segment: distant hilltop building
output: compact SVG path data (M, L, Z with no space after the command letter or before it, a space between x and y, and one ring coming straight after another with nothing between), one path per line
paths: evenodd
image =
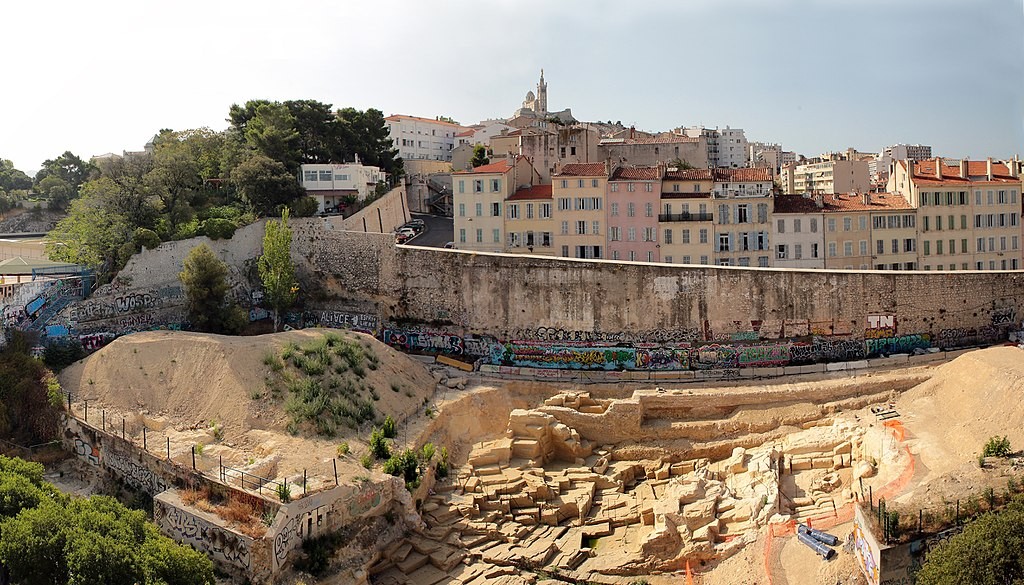
M546 128L548 121L554 119L563 124L570 124L576 122L569 108L556 112L548 112L548 99L547 84L544 78L544 72L542 68L539 81L536 87L536 94L532 91L528 91L520 108L515 111L512 118L508 121L509 125L519 128L534 126L542 128Z

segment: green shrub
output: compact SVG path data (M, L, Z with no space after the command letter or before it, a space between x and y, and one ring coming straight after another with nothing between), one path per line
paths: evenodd
M396 454L390 457L384 464L383 468L384 472L397 477L403 477L407 484L416 483L419 477L419 465L417 453L411 449L407 449L400 454Z
M337 448L337 453L339 458L347 455L350 451L350 445L346 442L342 442L344 443L339 444Z
M230 239L234 234L238 226L235 222L228 219L216 218L209 218L201 223L199 230L202 234L213 240L226 239Z
M290 502L291 498L291 489L289 484L285 481L286 482L276 485L276 492L279 499L282 503L286 503Z
M381 430L384 437L388 438L393 439L397 437L397 426L395 421L391 415L387 415L382 425Z
M305 196L291 202L289 206L292 216L297 217L310 217L316 214L319 208L319 204L315 198L311 196Z
M360 458L360 462L364 468L368 469L372 469L374 460L370 454L365 454Z
M1006 436L1000 437L992 436L984 446L983 456L987 457L991 456L998 457L1008 457L1012 452L1009 440Z
M371 432L369 444L370 451L374 458L379 460L388 459L391 455L390 448L386 437L381 429L374 427Z

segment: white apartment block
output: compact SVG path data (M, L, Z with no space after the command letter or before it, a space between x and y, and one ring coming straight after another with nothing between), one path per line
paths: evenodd
M405 160L425 160L451 162L453 149L455 145L455 136L466 129L456 124L440 120L404 115L393 115L384 119L389 129L391 139L401 158Z
M688 137L694 138L705 137L707 141L708 157L708 163L710 168L740 168L747 167L750 160L749 144L742 129L727 127L723 129L711 129L699 126L677 129L678 132Z
M825 194L863 192L870 191L869 162L853 160L832 160L821 162L798 165L788 165L782 169L779 180L783 193L818 193Z
M319 207L318 212L323 213L329 208L334 208L347 198L354 197L359 200L364 200L372 193L378 183L386 180L386 175L380 168L373 166L366 166L356 163L345 164L302 164L300 172L300 183L307 193L318 200Z
M890 146L886 147L879 153L875 167L871 172L873 179L882 182L887 180L893 161L904 160L924 161L932 158L932 146L916 144L915 145L899 144Z

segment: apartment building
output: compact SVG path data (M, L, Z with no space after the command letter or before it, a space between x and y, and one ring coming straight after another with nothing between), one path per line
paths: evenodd
M714 190L714 172L710 169L671 169L664 174L661 192L661 210L658 217L659 231L661 239L660 257L663 262L685 264L709 264L714 256L712 237L714 232L712 195Z
M492 136L490 140L490 150L492 160L504 157L523 156L529 159L541 178L541 182L549 182L557 161L558 133L534 127L528 127Z
M366 199L373 191L378 183L386 180L386 175L378 167L361 165L357 162L349 164L302 164L300 171L300 183L307 193L318 201L318 212L333 211L346 201L353 199L360 200Z
M1021 268L1022 260L1021 192L1022 183L1018 166L1012 161L1008 164L995 162L962 160L957 164L948 164L938 158L927 161L904 160L895 162L888 184L889 189L902 194L918 209L919 251L919 266L925 270L1004 270Z
M709 162L705 136L691 137L669 133L650 136L630 128L623 137L605 138L601 139L598 145L599 160L609 160L623 165L650 166L680 160L695 168L708 168Z
M455 136L466 129L457 124L439 120L405 115L393 115L385 118L393 145L398 151L401 158L407 160L428 160L449 162L453 159L451 153L455 144Z
M453 202L454 216L453 223L456 248L476 251L501 252L505 250L505 202L518 190L540 183L537 174L526 158L516 156L470 170L453 173Z
M607 183L607 237L609 259L654 262L660 261L658 212L660 204L663 167L658 166L646 167L615 167Z
M506 244L505 251L511 253L526 253L542 255L555 255L554 240L554 228L555 224L553 210L552 188L551 184L541 184L519 189L505 201L505 226Z
M839 193L866 192L871 189L868 160L828 160L814 163L786 165L781 171L779 181L783 193L821 193L826 194Z
M775 251L770 265L776 267L800 269L825 269L824 204L822 195L815 197L800 195L779 195L774 198L772 239Z
M773 178L770 169L762 168L714 168L713 213L714 236L712 241L714 249L714 264L728 266L749 266L770 267L771 255L770 241L771 203L773 192Z
M608 169L604 163L567 164L552 177L553 219L557 230L554 236L555 251L558 255L564 257L599 259L607 258L606 215L605 203L608 180Z

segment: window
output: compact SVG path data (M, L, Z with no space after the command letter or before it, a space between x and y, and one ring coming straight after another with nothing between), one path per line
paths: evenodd
M1011 249L1015 250L1019 249L1019 237L1015 235L1011 237Z
M635 215L635 203L630 201L627 205L627 216L630 217L634 217Z
M516 204L511 204L506 207L507 213L507 218L511 220L519 219L519 206Z
M943 217L941 216L936 216L935 219L935 228L938 232L943 230Z
M627 185L627 191L630 192L634 192L635 188L634 187L634 183L630 182L628 182Z
M656 239L656 233L655 228L651 227L644 227L644 242L654 242Z
M619 214L619 204L616 202L614 202L610 204L610 212L611 216L618 216Z
M564 257L568 257L569 255L569 246L564 244L561 248L561 256Z
M846 231L851 231L852 227L852 218L848 217L844 218L843 219L843 230Z
M703 228L699 230L699 243L704 244L708 244L708 229Z
M616 183L610 183L610 191L613 192L617 192L618 190L618 184Z
M645 183L645 191L648 192L653 192L653 183Z
M584 181L583 179L579 179L578 182L578 188L582 189L583 187L584 189Z
M923 219L923 231L927 232L930 229L929 216L924 216Z
M719 234L719 238L718 251L722 252L726 252L730 251L730 239L729 234L722 233L724 234Z
M635 251L630 251L629 254L629 260L631 261L635 261L636 259L636 255Z
M630 241L636 241L636 228L634 227L629 227L627 231L627 240Z
M829 254L830 257L835 257L837 254L837 243L835 242L829 242L828 246Z
M558 198L558 211L566 211L571 210L571 198Z
M867 229L867 217L865 216L860 216L859 219L859 228L862 232L863 231Z
M787 246L782 244L777 245L777 259L786 259L787 255Z
M961 253L965 254L969 253L968 244L968 239L964 238L965 239L961 239ZM951 247L952 249L952 245L951 243Z
M766 256L762 256L758 257L758 266L762 268L767 268L768 266L768 257Z
M460 243L465 243L466 241L466 229L462 228L460 228L459 233L459 239Z
M728 205L721 204L718 211L719 217L719 223L724 225L729 223L729 217L730 217Z
M476 242L478 243L482 243L483 241L483 230L478 228L477 230L476 228Z
M476 216L478 217L482 216L482 203L479 203L479 202L475 204L475 208Z
M880 255L884 254L884 241L882 240L876 240L876 255Z
M614 241L620 241L620 228L617 226L610 226L608 232L609 236L609 240Z
M829 232L835 232L836 230L836 219L834 218L829 218L827 227Z
M891 242L891 249L893 254L895 254L899 253L900 249L899 242L900 244L899 239L892 239Z
M647 254L647 261L650 262L654 262L654 252L652 251L648 251Z
M492 205L492 214L491 212L492 217L501 217L501 206L500 202L493 202Z
M800 233L802 227L801 222L802 224L801 219L797 218L793 220L794 233Z
M848 257L853 255L853 241L845 241L844 244L844 256Z
M709 264L709 261L708 256L704 255L703 254L700 258L700 263L701 265L705 265Z
M768 223L768 205L762 203L757 206L758 219L758 223Z
M813 243L811 244L812 248L812 258L818 258L819 256L819 250L818 248L819 244L817 243Z
M937 240L935 243L935 249L936 255L943 255L944 244L943 240Z
M492 179L491 182L491 192L499 192L501 189L501 180L499 179Z
M777 233L785 233L785 224L783 219L778 219L777 222Z
M332 181L332 170L319 170L319 181Z
M927 240L926 239L923 243L923 254L928 257L931 253L931 248L930 246L931 242Z
M598 179L592 179L591 183L591 187L593 188L597 188L599 186L599 182Z
M802 245L800 244L795 244L794 247L794 258L797 259L802 259Z
M663 240L665 244L671 244L673 243L672 236L672 230L670 229L665 229L663 233Z
M980 253L986 251L985 248L985 239L983 238L977 238L977 247L976 252Z
M539 207L539 219L550 219L552 216L552 207L550 203L542 203Z
M578 220L576 226L576 235L585 235L587 232L587 222L584 220Z
M860 256L864 256L868 254L868 241L864 240L859 241L859 246Z
M317 171L310 171L306 170L308 171L304 171L304 181L309 182L313 182L317 181Z
M1001 236L1000 239L1000 251L1006 251L1007 247L1007 239L1005 236Z
M912 238L908 238L904 240L904 252L916 252L916 239ZM966 250L966 243L964 246Z
M757 232L757 250L768 250L768 236L767 232Z
M482 193L483 191L483 181L481 180L474 180L473 183L474 193Z
M817 233L817 226L818 226L816 218L812 218L808 221L810 221L810 229L811 233Z
M615 260L620 260L620 253L618 250L614 250L613 252L612 250L612 259Z
M596 220L595 219L592 223L592 232L590 232L594 235L600 235L600 222Z
M460 203L459 206L459 215L460 217L464 217L466 216L466 212L465 205L464 203Z
M562 221L561 224L561 235L568 235L569 233L569 222L567 221Z
M501 239L500 232L501 231L498 227L492 230L493 243L500 243Z
M960 228L961 229L967 229L968 227L967 216L965 215L961 215ZM951 224L952 226L952 222L951 220Z
M563 179L560 181L560 185L562 189L567 189L568 187L568 180L564 179Z
M690 244L690 229L682 229L682 244ZM666 230L667 234L670 233L670 230ZM667 239L665 243L670 243Z
M737 206L737 223L749 223L749 204L745 204Z
M649 202L645 204L645 213L646 217L653 217L653 204Z

